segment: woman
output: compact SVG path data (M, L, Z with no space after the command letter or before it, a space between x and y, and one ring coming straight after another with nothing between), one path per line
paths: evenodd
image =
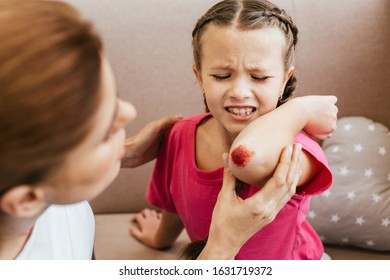
M114 77L109 63L104 54L101 40L89 23L83 20L73 8L66 4L53 1L0 1L0 12L0 93L0 259L90 259L93 251L94 221L91 209L87 202L102 192L116 177L124 157L123 166L135 167L156 157L160 137L166 128L178 118L172 117L154 122L126 141L126 149L124 127L137 115L133 106L117 97ZM271 178L268 188L245 202L236 196L234 190L234 177L225 169L224 185L215 208L208 243L199 258L207 259L232 258L245 241L260 228L271 221L278 211L295 191L295 185L290 178L295 176L297 163L285 152L276 175L284 178L276 184ZM274 197L272 204L258 204L270 196Z

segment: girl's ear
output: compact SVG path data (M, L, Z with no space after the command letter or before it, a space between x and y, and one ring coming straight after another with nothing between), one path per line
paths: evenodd
M195 64L193 64L192 67L194 74L202 90L203 90L203 84L200 71L197 68Z
M2 211L11 216L19 218L27 218L35 216L42 212L46 207L46 203L42 195L39 190L31 186L27 185L21 185L12 188L4 193L0 198L0 207Z
M285 81L284 86L286 85L288 81L294 73L295 69L295 66L291 66L288 71L286 77Z

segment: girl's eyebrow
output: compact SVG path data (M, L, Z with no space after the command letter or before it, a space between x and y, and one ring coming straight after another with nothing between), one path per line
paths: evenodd
M221 65L223 64L219 65L215 65L211 67L211 70L229 70L231 69L230 65L226 64Z
M111 120L110 125L108 128L107 133L106 131L105 135L103 139L104 141L108 139L112 130L114 124L118 114L119 108L119 103L117 98L116 100L116 104L113 116Z
M253 63L255 64L251 64L247 65L246 69L249 71L265 71L267 70L265 66L263 64L259 63Z

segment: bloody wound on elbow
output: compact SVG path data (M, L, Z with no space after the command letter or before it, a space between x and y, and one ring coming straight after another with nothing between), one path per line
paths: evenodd
M249 163L250 159L254 153L255 152L249 151L248 151L244 145L240 145L235 148L234 149L231 154L231 158L234 164L238 167L244 167Z

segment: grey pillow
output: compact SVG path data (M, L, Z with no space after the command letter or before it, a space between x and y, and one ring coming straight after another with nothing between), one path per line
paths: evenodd
M308 220L318 233L324 244L342 244L377 250L390 250L390 130L383 125L363 117L345 117L338 120L337 130L332 137L324 141L323 148L328 160L334 179L331 188L326 192L318 196L313 197L308 216Z

